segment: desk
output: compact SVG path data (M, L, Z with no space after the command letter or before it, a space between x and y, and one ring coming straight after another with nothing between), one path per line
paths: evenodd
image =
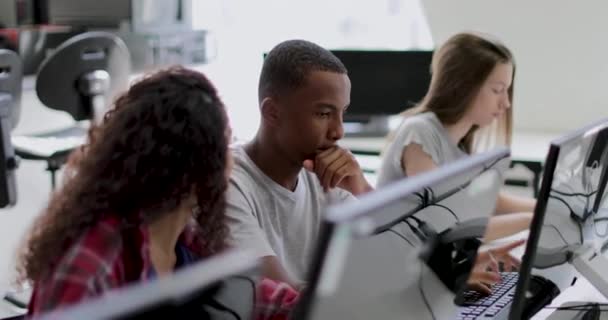
M575 284L564 289L552 302L552 303L546 306L534 315L530 320L542 320L547 319L552 320L565 319L562 317L557 317L556 308L561 306L565 303L570 302L591 302L608 303L608 299L601 294L592 284L577 271L573 270L577 280ZM490 248L502 245L521 239L527 239L528 235L528 231L526 230L510 236L496 240L489 244L482 246L485 248ZM521 259L525 250L525 246L521 246L511 251L512 255ZM603 312L601 316L605 316Z
M561 292L553 301L550 305L544 308L531 318L532 320L551 319L557 318L557 314L553 314L556 312L556 308L567 302L576 301L608 303L608 301L590 282L579 274L576 282L573 286L569 287ZM605 314L602 311L602 316Z
M513 141L511 149L512 166L517 165L523 165L534 174L533 184L534 194L537 195L544 160L545 160L549 147L551 141L559 136L559 134L527 131L521 131L513 134ZM367 172L374 172L380 168L380 162L379 155L386 146L386 141L385 137L348 137L348 136L337 142L342 146L351 150L358 158L364 160L362 167Z
M18 308L15 306L9 303L4 300L0 300L0 319L12 319L20 316L24 316L26 312L26 310Z

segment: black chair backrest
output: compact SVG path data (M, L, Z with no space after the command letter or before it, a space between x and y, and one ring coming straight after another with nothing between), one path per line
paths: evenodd
M99 116L96 103L101 99L101 106L105 109L117 93L127 88L131 69L130 55L126 45L119 37L111 33L95 31L76 35L59 46L42 64L39 70L36 81L36 92L41 102L49 108L68 112L76 120L91 120Z

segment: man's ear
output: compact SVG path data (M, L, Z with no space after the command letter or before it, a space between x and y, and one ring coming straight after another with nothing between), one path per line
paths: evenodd
M280 122L280 107L277 103L277 101L270 97L267 97L262 100L260 108L261 110L261 116L264 122L272 126L277 126Z

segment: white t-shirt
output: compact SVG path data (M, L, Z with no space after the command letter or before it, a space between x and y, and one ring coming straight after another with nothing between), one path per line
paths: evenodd
M342 189L337 188L325 193L316 176L304 169L299 173L297 185L293 192L278 184L262 172L248 156L242 146L232 146L234 163L227 194L227 213L230 232L229 243L234 246L254 249L259 257L276 256L292 278L304 284L308 267L311 262L319 232L324 210L327 204L355 199L352 194Z
M450 138L447 131L434 112L426 112L406 118L397 130L394 139L387 148L386 152L383 156L382 163L379 172L377 186L380 187L403 178L406 176L402 164L402 157L404 148L413 143L420 145L425 153L429 155L437 166L441 166L467 156L467 153L458 147Z

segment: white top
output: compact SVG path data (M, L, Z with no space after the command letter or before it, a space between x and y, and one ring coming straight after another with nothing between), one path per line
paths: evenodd
M393 139L385 150L380 168L377 186L380 187L405 177L406 175L403 169L402 158L404 148L413 143L420 145L425 153L429 155L437 166L440 166L457 160L467 155L464 151L457 146L450 138L447 131L433 112L426 112L406 118L397 130Z
M300 172L295 190L291 191L278 184L262 172L248 156L242 146L233 146L234 167L231 176L227 196L227 213L230 230L229 244L239 247L252 248L259 257L276 256L292 278L304 283L308 266L311 262L319 232L325 206L330 202L340 202L355 198L351 193L337 188L325 193L316 176L304 169Z

